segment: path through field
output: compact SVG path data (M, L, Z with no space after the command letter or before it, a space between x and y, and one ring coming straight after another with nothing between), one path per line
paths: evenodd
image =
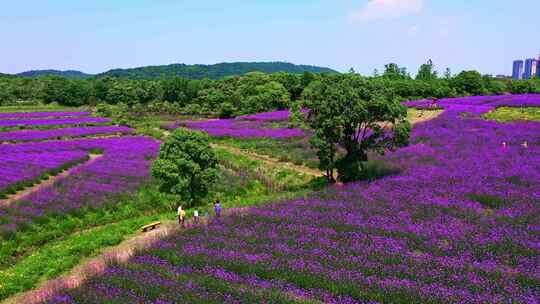
M304 166L298 165L288 162L284 162L271 157L270 156L258 154L251 151L225 145L219 144L212 144L212 148L219 148L227 151L233 153L245 156L254 159L262 161L267 164L297 171L305 174L312 175L316 177L321 177L325 175L320 170L309 168Z
M10 195L5 199L0 201L0 206L9 206L15 202L19 200L23 199L29 195L38 191L43 188L48 187L52 185L57 181L70 175L73 171L82 166L85 166L91 164L101 157L103 155L95 154L89 154L89 159L86 161L80 164L62 172L59 174L51 176L45 180L41 181L40 183L28 188L21 190L14 194Z
M35 290L20 294L1 302L1 304L16 304L20 303L33 304L38 304L50 298L50 296L62 290L79 287L88 278L99 275L105 270L107 263L113 262L125 262L133 256L137 251L149 248L161 239L181 229L175 221L163 222L159 227L149 232L143 234L139 234L115 246L105 249L101 254L82 263L73 269L68 273L56 279L50 280L45 282Z

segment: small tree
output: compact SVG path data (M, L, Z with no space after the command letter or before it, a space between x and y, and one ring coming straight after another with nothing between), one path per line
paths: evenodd
M386 150L407 145L410 131L410 125L406 119L407 111L386 87L379 82L371 81L358 75L346 74L348 75L326 76L311 84L305 91L306 106L309 108L308 121L315 133L311 143L314 148L318 150L321 170L326 170L329 180L333 180L331 174L336 167L341 181L348 182L356 180L362 176L365 163L368 159L368 151L374 151L383 154ZM336 152L340 146L345 152L344 156L336 159Z
M209 144L209 139L207 134L182 128L178 128L167 139L160 149L159 155L152 168L152 176L156 178L160 184L160 190L167 193L178 195L190 206L199 205L208 194L218 175L217 167L218 163L216 156Z

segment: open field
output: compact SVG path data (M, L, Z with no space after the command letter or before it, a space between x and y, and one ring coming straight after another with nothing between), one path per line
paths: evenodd
M156 220L169 221L174 218L174 202L171 197L160 193L149 176L149 165L156 154L159 143L152 138L137 136L124 136L122 131L139 132L128 128L112 126L96 127L60 127L53 129L43 129L27 124L25 130L0 132L0 137L15 143L0 145L4 161L1 169L4 174L6 199L0 202L0 300L19 292L27 291L45 280L55 277L77 265L84 259L98 254L108 247L119 243L135 234L140 226ZM234 155L224 149L216 149L222 166L222 174L215 193L225 201L224 208L250 206L277 199L302 196L307 190L319 185L312 182L313 177L279 166L274 166L240 155ZM17 121L30 118L55 120L77 115L69 113L56 113L56 118L50 112L19 115L6 114L6 119ZM28 173L22 175L15 165L24 163ZM140 126L147 127L146 121L154 125L162 121L145 119ZM202 208L199 212L208 213L210 209ZM99 156L90 162L83 162L94 156Z
M59 292L49 303L219 303L458 303L535 303L540 296L540 246L539 188L540 172L540 124L532 122L501 123L482 119L483 115L501 106L540 106L540 96L506 96L439 100L437 104L446 110L437 117L419 124L414 128L410 146L385 155L380 160L399 168L398 172L375 181L328 187L300 198L239 210L226 218L168 236L150 248L140 252L126 263L112 263L105 271L76 289ZM239 156L222 154L222 162L233 161ZM246 160L228 168L255 165Z
M148 173L160 143L149 137L128 135L154 129L172 118L141 119L127 132L99 133L86 128L119 128L114 126L43 129L29 125L23 130L0 133L16 143L0 145L1 154L15 164L29 160L37 167L27 167L29 174L6 180L11 199L14 192L21 194L0 207L0 300L45 284L38 294L55 291L50 303L165 303L191 302L212 303L319 303L504 302L529 303L540 296L539 225L540 124L533 122L500 122L482 119L500 111L515 113L502 106L529 106L533 112L540 102L539 96L483 97L438 100L436 110L419 108L409 110L409 119L416 124L408 147L372 160L377 180L325 188L306 165L317 166L315 153L309 149L307 132L300 137L245 137L244 133L212 138L221 168L220 179L214 193L232 213L224 219L173 233L123 263L113 263L77 288L51 288L47 280L59 277L86 260L137 235L138 227L156 220L167 222L174 220L174 198L159 192ZM239 118L231 124L253 121L241 127L269 130L287 129L284 111ZM37 295L30 293L10 303L33 303ZM84 163L90 155L101 155L93 163ZM35 119L65 119L34 114ZM15 116L8 120L28 120L29 115ZM198 209L203 214L212 214L208 206ZM5 165L4 172L9 175L12 165Z

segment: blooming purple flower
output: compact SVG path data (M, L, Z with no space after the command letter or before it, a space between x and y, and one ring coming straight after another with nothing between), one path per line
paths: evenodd
M24 127L33 126L56 125L70 125L93 124L100 124L109 123L112 121L107 118L85 117L79 118L69 118L47 119L32 119L20 120L16 119L0 120L0 127L17 127L19 126Z
M32 141L57 138L62 137L78 137L92 135L104 135L122 133L131 133L135 130L127 127L117 126L97 126L93 127L80 127L44 130L22 130L7 132L0 132L0 141Z

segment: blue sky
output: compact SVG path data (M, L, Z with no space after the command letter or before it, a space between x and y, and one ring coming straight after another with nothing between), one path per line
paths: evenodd
M76 69L91 73L101 72L109 69L175 63L200 63L209 64L228 61L288 61L293 63L326 66L342 71L353 67L360 73L371 75L376 67L381 70L385 63L395 62L415 73L420 64L431 58L441 72L448 66L455 72L471 69L494 74L511 74L512 59L537 56L540 51L540 21L538 0L370 0L317 0L229 1L121 0L19 0L3 3L0 13L0 72L13 73L31 69Z

